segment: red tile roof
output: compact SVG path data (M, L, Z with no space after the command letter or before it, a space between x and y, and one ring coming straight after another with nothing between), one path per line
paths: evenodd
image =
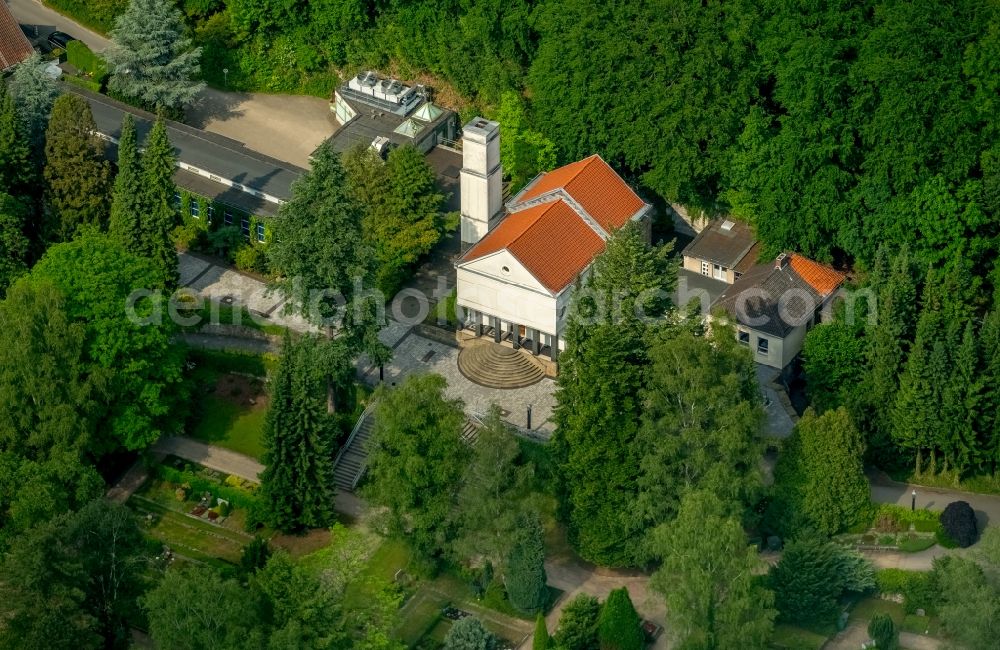
M470 262L504 249L511 253L541 284L554 293L560 292L571 283L605 247L604 241L564 200L556 200L509 214L501 223L474 246L463 256L462 263Z
M790 253L790 264L797 274L821 296L825 298L840 286L844 281L846 276L830 267L814 261L797 253Z
M621 227L643 207L644 203L607 163L596 154L587 158L549 172L540 177L517 198L519 204L554 190L563 189L592 217L609 233Z
M32 55L33 49L30 43L24 35L5 2L0 1L0 71L6 70L25 60Z

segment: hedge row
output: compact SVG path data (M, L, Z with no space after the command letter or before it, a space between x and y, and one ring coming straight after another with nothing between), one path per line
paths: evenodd
M204 477L191 471L180 470L162 464L156 466L154 472L159 479L178 484L189 484L194 494L200 494L204 492L209 492L215 497L229 501L232 506L249 510L259 510L262 506L261 498L245 490L225 485Z
M82 42L78 40L68 42L66 50L68 62L80 71L90 75L93 81L100 85L108 75L106 65L102 58L94 53Z
M62 76L61 80L67 83L78 86L95 93L101 93L102 84L86 78L73 76L68 74Z

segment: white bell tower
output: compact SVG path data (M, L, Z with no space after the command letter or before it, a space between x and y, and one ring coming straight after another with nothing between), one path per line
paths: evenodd
M463 166L460 176L461 202L461 240L463 245L474 245L487 234L503 216L502 195L502 168L500 158L500 125L496 122L477 117L464 126L463 133Z

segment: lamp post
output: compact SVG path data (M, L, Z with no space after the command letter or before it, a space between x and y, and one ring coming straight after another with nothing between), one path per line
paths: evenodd
M917 494L916 490L914 488L911 493L911 511L915 511L915 502Z
M228 90L228 72L229 72L228 68L223 68L224 80L224 84L227 90Z
M529 431L532 427L532 406L530 403L527 407L527 428Z

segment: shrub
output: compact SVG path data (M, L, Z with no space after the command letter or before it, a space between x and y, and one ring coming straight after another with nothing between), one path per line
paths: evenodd
M63 75L62 81L81 87L92 92L99 93L101 90L101 84L86 78L69 75Z
M918 609L930 610L935 597L933 585L929 573L890 568L877 571L876 576L877 589L880 594L886 595L899 594L903 596L904 611L908 614L912 614Z
M264 248L258 245L252 244L248 244L236 250L234 256L234 262L237 268L242 271L263 274L267 274L267 257Z
M496 647L496 637L485 628L477 618L468 616L454 623L444 639L444 650L491 650Z
M897 633L894 622L889 615L882 613L878 613L873 616L868 626L868 634L876 643L878 650L895 650L897 646Z
M805 538L794 541L788 545L779 563L771 570L769 578L771 588L775 593L775 603L781 621L801 625L827 624L832 622L839 611L838 600L845 591L864 591L877 585L871 565L859 555L829 541L819 538Z
M230 487L203 477L191 471L178 469L161 464L154 467L154 474L162 480L180 484L189 484L193 492L197 494L208 492L217 498L221 498L230 502L233 506L248 509L260 503L260 498L245 490Z
M940 519L943 530L949 538L955 541L959 547L966 548L974 543L978 536L977 523L975 513L969 504L964 501L956 501L947 505Z
M205 244L206 232L202 226L194 222L188 222L175 228L171 234L175 247L183 251L202 248Z
M537 517L526 518L518 537L508 556L505 577L505 584L510 604L522 612L532 613L542 610L546 603L547 591L546 584L547 580L544 565L544 554L543 531Z
M539 612L536 619L536 623L532 646L533 650L548 650L551 640L548 632L544 616Z
M232 256L235 251L245 243L239 226L230 225L221 227L211 232L208 236L208 240L207 244L209 252L217 256L228 260L232 260Z
M601 650L641 650L645 644L644 636L641 625L641 621L630 599L627 588L623 587L611 592L600 613L597 626L597 636Z
M259 536L255 536L243 549L240 564L240 568L243 573L247 575L255 573L266 565L267 561L271 554L267 541Z

